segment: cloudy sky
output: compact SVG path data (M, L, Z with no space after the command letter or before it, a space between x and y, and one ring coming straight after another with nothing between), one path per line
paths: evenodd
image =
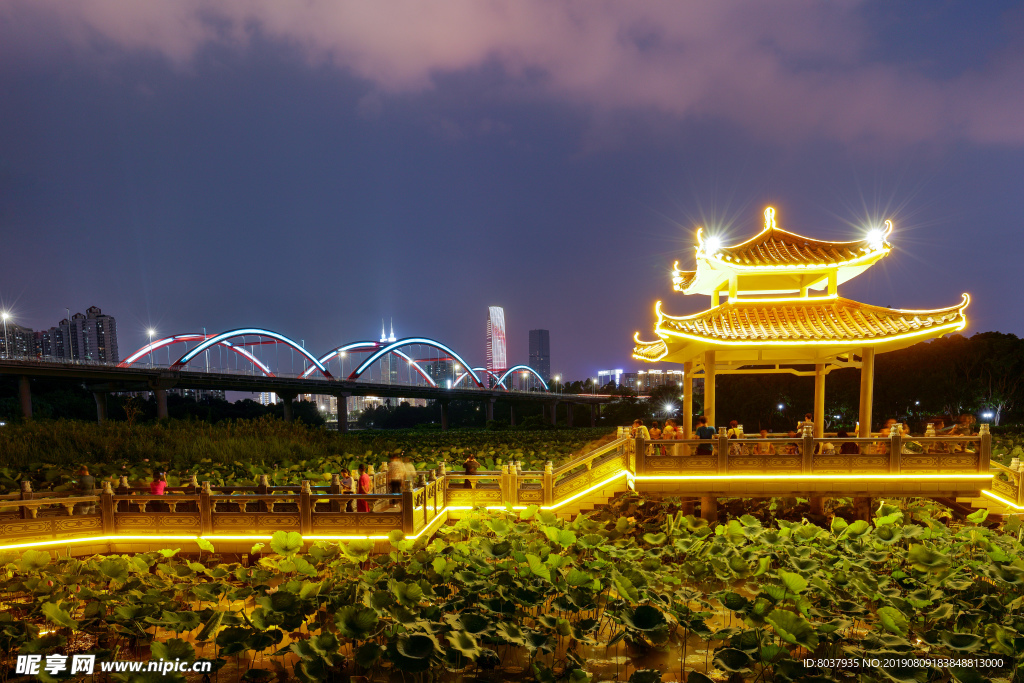
M341 2L334 0L116 1L0 0L0 299L20 323L40 329L94 303L117 317L122 355L142 344L149 324L164 334L257 325L290 335L315 350L377 335L381 317L394 318L396 334L435 336L482 364L487 305L505 306L512 361L526 362L528 329L550 328L554 372L582 378L608 367L629 367L632 333L651 329L655 299L671 314L697 312L708 300L671 293L669 274L674 259L690 267L697 225L739 242L759 230L764 205L776 206L779 227L824 238L855 239L886 217L895 221L894 254L842 290L845 296L892 307L925 308L952 305L971 292L970 331L1024 332L1024 302L1019 296L1024 239L1024 8L1010 2L623 2L524 0Z

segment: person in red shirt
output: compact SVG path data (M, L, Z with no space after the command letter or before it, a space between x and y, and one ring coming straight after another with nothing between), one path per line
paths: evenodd
M167 485L165 474L161 472L154 473L154 477L149 486L151 495L164 495Z
M365 464L360 464L358 468L359 475L357 485L357 494L368 494L372 493L372 481L370 477L367 473ZM369 512L371 509L370 501L361 499L357 503L357 512Z

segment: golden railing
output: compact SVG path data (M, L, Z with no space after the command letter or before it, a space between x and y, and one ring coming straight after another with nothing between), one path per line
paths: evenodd
M990 461L991 437L985 428L974 436L906 437L894 431L887 437L814 437L806 431L798 437L729 439L723 432L709 440L649 440L624 436L555 468L549 461L543 471L522 470L516 463L470 475L444 469L417 473L417 481L406 481L401 494L383 493L388 483L384 471L373 475L373 494L343 493L338 476L333 474L330 485L271 486L264 476L253 486L213 486L207 481L169 489L167 495L151 495L148 489L130 488L125 478L116 489L107 481L98 496L36 495L25 485L18 500L0 500L0 545L24 542L54 542L87 536L107 538L218 537L240 539L263 536L278 530L293 531L312 538L385 537L392 529L415 536L434 524L443 523L445 514L478 507L536 506L572 512L568 504L595 490L621 490L628 484L640 490L691 495L744 495L744 483L772 479L777 489L805 490L807 479L853 481L827 490L843 496L846 489L870 493L877 480L889 479L880 495L892 495L906 487L907 495L929 495L912 491L915 480L956 480L957 491L986 489L1013 505L1024 506L1024 474Z

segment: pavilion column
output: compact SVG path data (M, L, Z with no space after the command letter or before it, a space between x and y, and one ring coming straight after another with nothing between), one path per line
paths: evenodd
M708 426L714 427L716 425L715 418L715 350L705 351L704 358L704 409L703 413L708 421Z
M826 367L824 364L816 364L815 369L814 400L814 419L813 434L815 438L822 438L824 434L825 408L825 393L826 375L825 371Z
M682 426L683 430L683 439L692 439L693 415L693 361L686 361L683 365L683 399L682 412L684 417Z
M861 354L860 398L859 411L859 437L864 438L869 437L871 432L873 392L874 360L875 351L870 347L863 347Z

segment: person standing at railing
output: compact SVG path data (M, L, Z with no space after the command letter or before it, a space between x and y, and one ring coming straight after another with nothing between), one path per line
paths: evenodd
M357 492L360 494L370 494L372 491L372 479L367 473L365 464L360 464L358 467L359 476L357 484ZM371 508L369 500L360 499L357 503L357 512L369 512Z
M697 418L697 426L693 433L697 439L709 441L708 445L702 444L697 447L696 455L709 455L713 454L713 447L710 442L716 436L716 432L713 426L709 426L707 418L703 415Z
M160 472L154 471L152 480L149 485L150 495L161 496L165 495L167 484L165 472ZM153 502L152 506L154 511L164 512L165 509L162 503Z
M351 495L355 493L355 481L351 474L350 470L342 467L339 479L340 486L342 494L346 494ZM342 506L342 510L346 512L354 511L353 501L345 501Z
M83 496L96 496L96 478L89 474L88 466L82 465L78 472L78 477L76 483L76 491ZM78 510L79 514L93 514L96 510L95 502L88 502L75 505Z
M406 475L406 469L399 454L393 453L390 457L388 465L388 481L389 493L394 494L399 494L402 490L402 483Z
M663 437L663 433L657 421L653 421L649 430L650 438L653 440L661 440ZM664 446L651 446L651 454L658 454L665 455L665 451Z
M405 479L409 480L410 484L410 488L414 488L416 484L417 472L415 465L412 460L411 456L405 455L403 450L402 456L402 460L405 470Z
M773 445L767 442L760 442L755 448L755 454L760 455L774 455L775 451ZM769 438L769 433L767 429L761 429L759 433L760 439L765 439Z
M856 443L848 441L841 443L839 453L845 455L856 455L860 453L859 447ZM842 430L837 432L837 440L839 439L850 438L848 433L846 431Z
M642 420L636 419L634 421L630 431L630 437L633 438L642 437L646 440L650 440L650 434L646 426L644 426Z
M682 436L675 420L671 418L665 421L665 428L662 434L662 438L666 440L674 440L680 438ZM679 455L680 446L675 445L668 447L670 449L669 454L675 456ZM663 454L666 452L666 448L662 446Z
M464 468L466 476L475 476L479 467L479 463L476 459L474 454L470 453L467 459L464 463ZM464 488L468 489L472 487L472 481L467 478L464 482Z

